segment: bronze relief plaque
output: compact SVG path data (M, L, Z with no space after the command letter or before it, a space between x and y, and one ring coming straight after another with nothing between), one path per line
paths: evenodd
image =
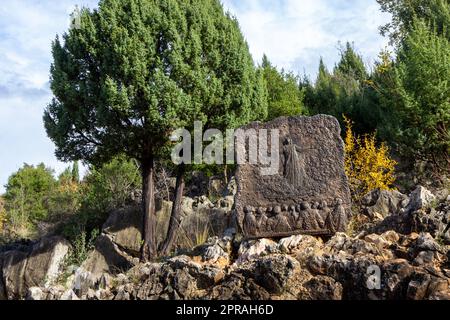
M282 117L267 123L254 122L240 129L244 131L268 132L267 143L270 157L274 151L278 157L277 165L278 169L270 174L264 173L262 169L268 165L248 161L238 165L236 176L238 191L236 197L236 215L239 228L246 238L278 237L300 234L326 235L345 230L351 213L351 196L344 166L344 144L340 134L339 122L333 116L318 115L311 117ZM241 140L236 142L236 150L244 150L250 155L250 140ZM278 146L273 148L273 141L278 141ZM272 135L278 139L272 140Z

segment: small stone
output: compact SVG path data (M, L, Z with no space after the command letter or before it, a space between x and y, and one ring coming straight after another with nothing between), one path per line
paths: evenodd
M315 300L342 300L343 294L343 288L341 284L330 277L326 276L317 276L306 282L304 286L308 291L310 299Z
M409 203L407 207L407 212L412 212L421 209L425 209L431 207L431 206L436 199L436 198L430 191L425 188L421 186L418 186L411 194Z
M394 230L389 230L381 235L381 237L382 237L388 241L392 243L395 243L399 241L400 237L397 232L393 231Z
M235 263L238 265L248 261L252 260L261 256L276 252L277 252L277 243L272 240L268 239L259 239L259 240L241 243L238 253L239 257Z
M371 234L366 236L365 235L364 240L367 242L375 244L379 249L387 248L387 247L391 244L387 241L381 236L375 234Z
M44 294L41 288L37 287L32 287L28 289L28 291L27 295L26 300L42 300Z
M421 233L417 239L415 243L415 247L417 250L424 251L437 251L441 250L439 245L429 233Z
M433 262L433 261L435 257L435 252L431 251L421 251L414 260L413 263L414 265L419 266Z
M60 299L61 300L80 300L79 298L72 289L68 289L70 290L65 291L62 295Z
M290 237L281 239L278 244L278 249L282 252L286 253L291 252L291 250L297 247L303 239L303 236L301 235L295 235Z

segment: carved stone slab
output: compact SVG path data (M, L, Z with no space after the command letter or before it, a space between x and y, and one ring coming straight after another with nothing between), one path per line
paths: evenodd
M262 174L261 168L268 166L248 162L238 165L236 176L238 189L236 197L236 212L238 225L245 238L282 237L297 234L310 234L323 235L345 230L351 211L351 197L348 183L344 168L344 144L340 135L341 130L338 121L332 116L319 115L312 117L283 117L264 124L258 122L252 123L242 128L243 130L254 129L260 133L259 129L268 129L268 150L271 150L271 130L278 129L279 135L279 145L278 152L279 158L278 171L273 174ZM236 144L236 150L245 150L249 152L249 140L244 144L238 140Z

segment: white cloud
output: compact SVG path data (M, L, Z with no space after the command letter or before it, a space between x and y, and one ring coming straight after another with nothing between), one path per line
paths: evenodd
M279 67L291 70L296 73L315 75L317 68L320 55L331 68L338 58L338 41L344 41L355 42L356 49L367 59L367 64L372 63L380 50L387 44L386 40L379 35L378 27L388 21L389 16L380 12L375 0L361 0L357 1L337 0L283 0L269 5L267 1L252 1L224 0L224 4L238 19L256 62L261 61L262 56L265 52L271 61Z

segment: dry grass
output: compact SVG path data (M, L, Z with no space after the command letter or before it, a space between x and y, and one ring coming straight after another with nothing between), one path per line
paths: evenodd
M179 231L179 245L184 249L192 249L196 247L205 243L211 235L212 230L210 225L207 219L200 215L195 214L189 217L188 216L188 221L186 221L180 226Z

